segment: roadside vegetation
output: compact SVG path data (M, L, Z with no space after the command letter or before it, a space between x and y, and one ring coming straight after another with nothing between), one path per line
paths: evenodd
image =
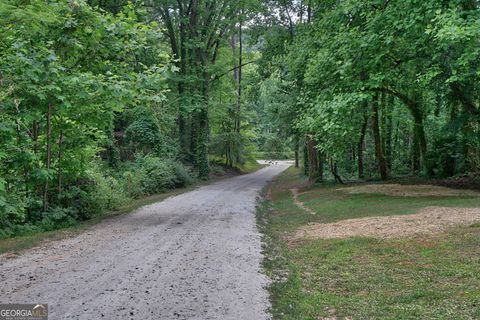
M241 168L247 172L256 169L255 159L295 159L295 167L274 183L261 214L266 232L272 240L267 268L277 281L272 286L275 316L296 319L321 317L388 318L480 318L478 306L478 224L465 225L474 216L468 211L456 212L465 224L452 229L439 222L439 232L398 239L369 237L321 239L311 223L337 223L354 218L424 214L424 208L479 207L478 196L434 194L413 196L339 190L343 184L379 181L408 184L450 178L458 188L478 184L480 171L480 5L478 0L407 0L157 0L153 1L97 0L1 0L0 5L0 239L46 232L98 219L137 200L183 187ZM297 175L301 169L312 189L305 190ZM297 236L303 229L308 237Z
M234 168L257 158L295 159L297 168L303 161L303 167L311 182L321 181L328 170L338 183L351 179L375 179L409 175L441 177L477 175L480 167L479 85L479 3L473 0L437 1L371 1L226 0L129 2L122 0L99 1L95 0L5 0L0 3L0 220L0 237L12 236L35 229L47 230L90 218L117 207L131 199L188 184L194 178L209 179L212 159Z
M23 250L36 246L45 241L55 240L59 240L74 236L84 231L88 228L104 220L123 214L129 213L143 206L158 202L175 195L192 190L203 182L198 181L187 187L179 188L162 193L130 200L114 209L103 212L90 219L83 221L73 221L68 225L59 225L50 230L45 230L38 227L29 229L18 233L13 237L5 237L0 239L0 254L6 253L14 255Z
M253 119L257 118L256 91L256 66L252 63L259 52L246 43L243 22L252 19L257 1L208 1L208 6L198 2L161 0L149 3L114 0L110 1L80 0L4 0L0 4L0 239L62 228L105 215L138 199L189 185L196 180L204 180L233 172L233 168L255 170L254 155L259 146Z
M307 180L298 169L291 168L273 181L267 191L269 197L259 207L258 219L265 236L265 270L273 280L270 289L273 306L272 311L275 319L473 319L480 317L479 298L480 277L478 273L480 266L480 212L475 212L479 222L450 227L437 233L425 234L420 230L414 235L409 234L392 237L377 236L363 237L311 238L295 232L305 226L334 227L348 219L371 217L401 215L408 221L410 215L430 207L480 208L480 197L474 195L466 196L419 196L411 197L389 196L378 193L367 193L351 194L341 190L339 184L323 183L308 187ZM300 208L293 199L291 188L300 188L299 200L316 213L312 214ZM366 184L354 184L358 188ZM392 228L403 228L393 224Z
M107 219L120 215L130 213L144 206L162 201L167 198L191 191L203 185L234 176L253 172L264 167L256 162L249 161L237 168L233 168L213 163L211 165L211 177L208 181L196 179L194 179L187 185L179 186L174 189L168 190L150 195L144 195L137 198L127 198L125 202L117 203L115 207L105 210L89 219L80 221L72 220L70 224L56 225L49 228L44 228L40 225L27 228L19 228L19 231L12 237L6 237L0 238L0 254L6 253L15 254L20 251L37 245L44 241L55 240L59 240L76 235L84 231L88 228Z

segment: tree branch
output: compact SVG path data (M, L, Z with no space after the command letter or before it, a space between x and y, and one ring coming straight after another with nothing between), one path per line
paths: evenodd
M217 80L231 72L244 66L250 64L257 62L259 60L254 60L247 62L240 65L230 69L227 71L219 75L217 75L213 78L212 82L216 81Z

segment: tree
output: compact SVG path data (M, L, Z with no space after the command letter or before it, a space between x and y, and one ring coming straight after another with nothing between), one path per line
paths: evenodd
M166 33L170 42L170 46L180 74L177 80L177 90L181 102L185 102L184 96L186 85L191 93L188 99L192 104L191 110L186 110L182 107L179 111L179 127L180 143L184 153L187 147L188 138L193 162L197 165L200 178L207 178L209 171L208 159L209 121L209 107L212 81L215 75L215 67L218 57L220 48L231 35L242 14L247 2L226 0L220 1L200 0L182 1L163 0L155 2L155 7L159 17L166 27ZM188 120L190 128L190 138L186 137ZM237 121L236 130L239 130L239 122Z

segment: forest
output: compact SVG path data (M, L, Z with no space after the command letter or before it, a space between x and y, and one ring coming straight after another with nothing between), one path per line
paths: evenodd
M257 159L294 159L311 182L333 180L339 183L355 180L382 180L408 176L442 178L479 175L480 168L480 2L476 0L151 0L142 1L102 0L0 0L0 238L69 226L115 209L131 200L208 179L211 174L229 167L238 167Z

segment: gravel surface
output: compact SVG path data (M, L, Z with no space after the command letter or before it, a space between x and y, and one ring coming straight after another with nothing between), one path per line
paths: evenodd
M269 281L261 272L261 237L255 224L255 205L258 192L268 181L288 167L290 163L281 162L253 173L227 179L137 210L133 213L106 220L75 237L46 243L41 246L25 251L19 256L13 258L9 255L0 256L0 303L49 303L50 319L268 319L268 294L265 288Z

